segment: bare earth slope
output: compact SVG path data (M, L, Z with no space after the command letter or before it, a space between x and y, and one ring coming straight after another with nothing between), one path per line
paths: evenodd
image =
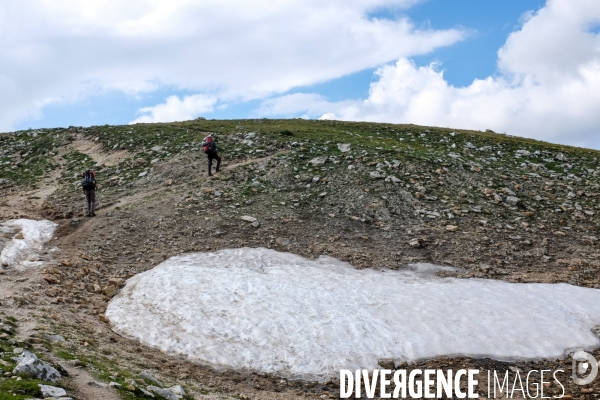
M46 267L19 273L5 268L0 276L0 319L10 315L17 319L16 342L65 359L80 359L99 381L121 383L124 398L140 395L125 388L145 369L170 386L181 383L194 398L254 398L269 399L337 397L337 382L287 381L274 376L214 371L142 346L112 332L102 316L107 304L124 280L176 254L240 247L267 247L312 258L324 254L347 261L357 267L401 269L417 261L460 267L460 271L441 273L464 278L478 277L518 282L562 282L600 289L600 249L597 236L600 207L600 165L596 151L547 144L488 132L477 132L408 125L289 120L198 121L183 123L22 131L0 136L0 222L15 218L50 219L60 225L49 247L59 251L43 255ZM443 368L457 367L547 369L570 365L569 359L506 364L491 360L445 357L409 366ZM84 200L76 176L87 168L95 168L101 188L97 193L98 209L96 218L83 217ZM206 177L206 160L199 143L208 131L218 138L225 169L211 178ZM48 342L45 333L63 334L66 342ZM572 386L566 391L579 397L581 388ZM257 218L253 224L240 217ZM75 394L78 380L72 379ZM597 385L591 393L600 393Z

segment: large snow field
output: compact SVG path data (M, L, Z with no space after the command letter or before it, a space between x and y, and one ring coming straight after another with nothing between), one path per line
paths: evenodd
M130 278L125 287L109 304L106 314L116 332L172 354L187 355L191 361L219 368L266 372L289 378L319 379L338 374L340 369L377 368L378 359L385 358L408 361L445 355L486 356L504 360L562 357L567 349L599 347L600 340L590 329L600 324L600 290L561 284L515 284L496 280L441 278L434 275L431 266L421 265L412 271L357 270L347 263L328 257L311 260L295 255L266 249L241 248L173 257L150 270Z
M58 226L56 223L46 220L39 221L27 219L17 219L15 220L10 220L0 223L0 233L4 239L0 243L0 265L4 265L18 270L22 270L27 268L40 266L44 263L38 260L45 243L49 241L52 237L54 232ZM5 233L8 238L4 238Z

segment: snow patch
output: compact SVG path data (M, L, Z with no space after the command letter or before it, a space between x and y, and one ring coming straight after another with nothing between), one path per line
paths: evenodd
M0 254L0 263L1 265L20 270L40 266L44 263L38 260L42 251L44 244L50 240L54 232L59 225L55 223L47 220L40 221L25 219L8 220L0 224L0 233L4 239L0 243L2 250Z
M313 261L293 254L264 249L241 248L172 257L154 268L129 279L124 289L110 302L106 313L115 331L171 354L187 355L191 361L219 368L266 372L289 378L320 379L339 374L340 369L377 368L378 360L383 358L408 361L445 355L485 356L503 360L562 357L569 349L598 347L600 339L590 330L600 323L600 290L578 287L566 284L516 284L496 280L443 278L432 275L432 267L421 265L410 271L357 270L347 263L325 256Z

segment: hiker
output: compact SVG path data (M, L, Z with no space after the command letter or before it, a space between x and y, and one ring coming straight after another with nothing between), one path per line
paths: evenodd
M87 203L87 211L86 216L91 217L96 216L95 212L95 192L98 187L95 179L95 175L93 171L88 169L83 173L81 175L83 179L81 183L83 191L85 195Z
M212 176L212 171L211 173L213 159L217 160L216 170L214 171L219 172L220 168L221 159L217 153L217 141L213 138L212 134L210 134L202 140L202 145L203 151L207 154L208 158L208 176Z

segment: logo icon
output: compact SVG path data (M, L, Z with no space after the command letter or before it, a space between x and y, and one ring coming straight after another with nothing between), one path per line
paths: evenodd
M598 361L590 354L582 350L578 350L573 354L572 361L572 377L574 381L577 385L585 385L591 383L595 379L598 374ZM578 375L587 373L591 366L591 370L588 376L584 378L580 378Z

